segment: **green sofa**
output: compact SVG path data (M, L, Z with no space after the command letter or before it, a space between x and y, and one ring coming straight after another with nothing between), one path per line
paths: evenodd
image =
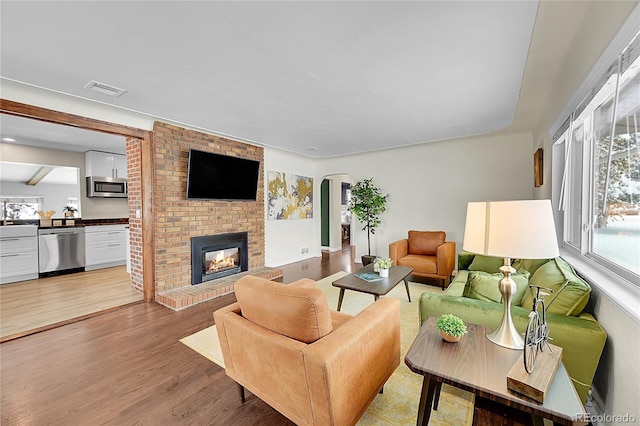
M586 401L606 340L606 333L592 315L583 311L589 299L590 288L561 257L547 260L515 260L512 265L519 273L514 276L518 290L512 302L512 315L517 330L524 334L532 304L532 295L528 285L533 284L552 288L555 292L545 300L548 302L547 319L553 344L563 348L563 362L580 397ZM419 303L420 325L429 317L451 313L460 317L466 322L494 328L499 324L504 310L497 287L497 282L502 275L497 270L503 260L461 252L458 256L458 273L444 294L422 293Z

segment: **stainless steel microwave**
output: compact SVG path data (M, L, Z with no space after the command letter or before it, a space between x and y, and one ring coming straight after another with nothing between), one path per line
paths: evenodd
M87 192L87 197L121 198L127 198L127 178L102 177L92 176L86 178Z

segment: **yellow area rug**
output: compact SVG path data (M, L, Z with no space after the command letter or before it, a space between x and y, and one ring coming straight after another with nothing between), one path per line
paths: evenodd
M223 358L219 341L217 330L215 325L214 325L184 338L179 341L184 344L219 366L226 369Z
M384 297L392 297L401 301L401 363L385 385L383 394L377 396L357 424L364 426L375 425L415 425L423 377L410 371L404 363L404 357L418 332L419 327L418 302L420 295L425 292L442 293L441 288L417 283L409 283L412 302L408 302L405 286L401 283ZM472 425L474 396L467 392L445 384L442 388L438 410L432 412L429 425ZM180 340L184 344L208 359L224 368L223 358L220 349L216 327L215 325ZM374 296L346 290L341 311L353 315L358 313L374 302ZM325 293L330 307L336 309L339 290L330 284L348 273L340 272L316 282Z

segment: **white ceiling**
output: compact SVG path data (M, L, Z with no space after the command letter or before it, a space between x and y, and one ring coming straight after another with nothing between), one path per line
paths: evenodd
M0 114L0 139L9 138L14 139L10 142L4 141L0 143L7 143L68 151L83 152L94 150L126 154L126 143L124 137L100 132L86 130L70 126L56 124L4 114ZM43 164L16 163L0 161L0 182L19 182L26 183L40 168ZM79 168L56 166L38 183L47 184L55 184L78 185Z
M35 164L18 163L8 162L0 162L0 182L16 182L25 183L31 179L40 169L43 165ZM72 167L55 166L39 183L45 184L60 184L75 185L79 184L79 172L78 168Z
M554 89L552 61L562 61L573 46L577 31L602 17L590 12L597 2L519 1L283 1L249 2L214 1L44 2L1 2L1 77L148 114L157 118L267 146L277 147L309 156L326 157L493 132L507 128L530 131L545 110L545 99ZM128 90L116 98L82 88L90 79ZM547 46L533 44L538 38Z
M15 139L7 143L48 148L53 148L66 151L85 152L89 150L94 150L126 154L126 142L124 137L101 132L91 131L70 126L61 125L15 116L0 114L0 137Z

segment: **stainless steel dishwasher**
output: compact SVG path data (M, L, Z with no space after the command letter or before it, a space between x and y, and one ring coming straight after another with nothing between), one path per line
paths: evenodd
M67 271L84 270L85 264L85 236L83 227L77 227L75 228L56 228L46 229L42 228L38 230L39 252L39 274L48 274L60 271Z

